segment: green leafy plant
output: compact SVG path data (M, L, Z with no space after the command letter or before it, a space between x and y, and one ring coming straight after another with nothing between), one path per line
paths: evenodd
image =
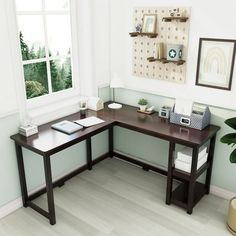
M235 146L236 142L236 133L229 133L227 134L222 137L221 137L220 141L223 143L230 145L233 147ZM236 130L236 117L232 118L225 120L225 124L226 124L235 130ZM236 148L235 148L230 155L230 162L232 163L236 163Z
M148 103L148 101L146 99L142 98L143 99L139 99L138 104L141 105L147 105Z

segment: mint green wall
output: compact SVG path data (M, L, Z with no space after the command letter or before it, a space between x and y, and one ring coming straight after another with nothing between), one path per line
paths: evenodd
M225 119L236 116L236 111L228 110L215 107L210 107L212 115L211 122L212 124L220 126L221 130L218 132L215 150L215 158L213 167L212 180L211 184L229 191L236 192L236 185L234 176L236 172L236 164L231 164L228 158L232 150L231 148L226 145L222 144L219 140L221 136L233 130L224 124ZM162 140L132 131L129 131L123 128L115 128L115 141L114 146L116 150L159 165L166 166L167 162L168 143ZM116 89L116 100L122 103L137 106L137 102L139 98L147 98L150 106L154 105L157 111L163 105L174 105L174 99L146 93L125 89Z

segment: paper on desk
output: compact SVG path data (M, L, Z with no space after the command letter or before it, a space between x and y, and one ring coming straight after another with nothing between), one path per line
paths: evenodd
M83 126L83 127L87 127L91 126L105 122L105 121L94 116L86 118L83 119L77 120L74 121L74 122Z
M174 112L180 114L187 115L185 116L190 116L192 112L193 102L192 100L187 100L179 98L177 99L176 99L175 103L175 107Z

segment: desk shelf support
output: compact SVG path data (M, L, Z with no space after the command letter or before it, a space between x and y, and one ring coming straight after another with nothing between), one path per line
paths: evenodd
M199 148L198 146L193 148L192 159L191 173L190 178L188 192L187 208L187 212L188 214L192 214L192 212L194 204L194 196L196 180L197 167L198 159Z
M208 158L207 162L209 162L209 164L210 164L206 174L206 194L209 194L210 190L210 186L212 171L214 155L215 146L216 136L215 134L211 139L210 142Z
M173 177L174 160L175 144L176 143L170 142L169 143L169 153L168 164L167 181L166 199L166 204L168 204L168 206L171 202L172 189Z

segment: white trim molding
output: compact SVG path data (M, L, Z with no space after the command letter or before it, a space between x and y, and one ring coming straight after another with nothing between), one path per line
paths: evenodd
M0 210L0 219L10 214L23 206L22 199L21 197L20 197L16 199L1 207Z
M210 193L214 195L224 199L229 200L234 197L236 196L236 193L232 192L216 186L212 185L210 187Z

